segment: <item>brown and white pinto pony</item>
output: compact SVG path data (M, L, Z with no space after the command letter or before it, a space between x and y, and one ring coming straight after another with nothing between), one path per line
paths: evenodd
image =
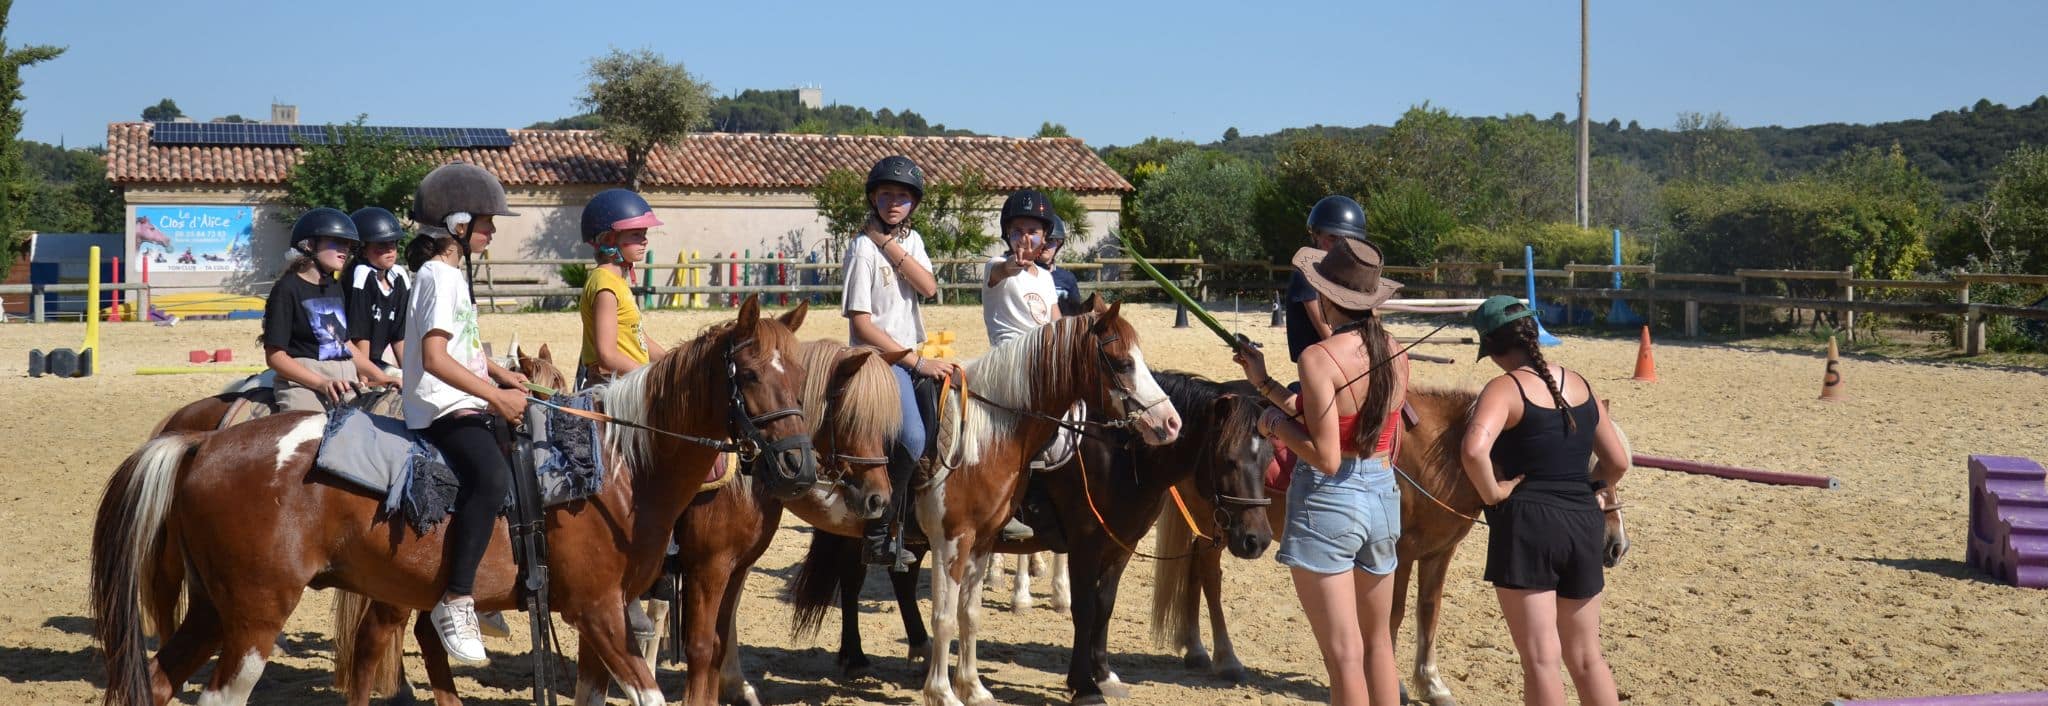
M966 365L965 374L972 397L949 395L940 403L935 476L915 490L915 514L931 547L932 638L924 694L927 705L959 706L963 691L969 704L994 703L994 698L979 678L976 656L981 586L1001 528L1017 506L1030 460L1053 438L1059 417L1077 402L1086 402L1106 418L1127 421L1147 445L1162 445L1176 440L1182 420L1146 366L1135 328L1120 316L1118 303L1104 307L1099 298L1092 298L1092 312L1054 322L1011 339ZM958 670L951 664L951 645L956 636L960 645Z
M1415 414L1403 431L1395 467L1406 475L1395 479L1401 491L1402 534L1397 543L1396 595L1392 607L1392 629L1397 635L1405 613L1410 579L1415 579L1417 634L1414 681L1419 698L1435 706L1453 706L1457 703L1441 676L1435 654L1447 570L1460 543L1468 535L1481 510L1479 496L1465 477L1460 453L1477 395L1474 391L1411 387L1406 397ZM1206 548L1189 558L1159 564L1153 591L1152 630L1155 642L1183 649L1186 667L1209 670L1231 681L1243 681L1245 673L1232 645L1221 604L1222 569L1219 549ZM1617 496L1609 494L1613 508L1606 515L1605 563L1611 568L1619 564L1629 547ZM1267 510L1276 540L1285 530L1286 493L1274 492ZM1156 519L1163 543L1188 536L1180 518L1163 513ZM1201 641L1197 608L1205 596L1216 650L1213 660ZM1209 518L1208 499L1189 494L1189 506L1199 523Z
M798 358L806 372L802 395L804 416L822 462L819 482L799 498L780 502L759 487L752 476L740 475L724 486L701 491L676 523L681 585L678 607L650 600L647 612L658 628L666 628L666 611L679 609L686 632L679 636L688 666L684 703L760 703L741 669L735 615L749 570L769 546L785 507L822 530L858 537L865 518L878 515L890 493L885 453L902 424L896 380L888 369L909 351L888 354L831 341L809 341L799 347ZM357 673L349 648L363 629L360 610L344 612L337 601L337 676ZM538 384L568 390L543 346L540 360L519 356L521 368ZM451 705L456 699L445 658L428 660L437 702ZM354 703L366 703L371 684L338 683ZM398 675L382 671L403 655L386 655L374 681L383 692ZM640 653L654 669L658 638L641 643Z
M409 611L430 609L445 585L444 530L417 535L399 518L381 518L380 499L332 484L311 463L325 422L322 414L277 414L216 432L169 434L148 442L116 471L98 510L93 540L91 600L108 681L105 700L117 706L165 703L211 655L221 656L201 701L210 704L244 704L257 682L280 630L307 586L345 589L394 606L370 616L382 629L356 646L360 664L373 665ZM612 425L605 439L615 461L609 481L598 496L547 510L553 606L580 634L577 703L601 702L607 682L616 678L636 706L664 703L652 676L626 640L623 602L653 583L675 522L710 468L715 452L711 447ZM716 326L611 386L604 400L608 413L658 429L700 437L724 438L732 434L731 399L739 398L744 417L796 407L802 372L792 332L802 307L779 320L762 318L758 301L750 296L734 321ZM152 660L145 654L141 626L145 613L168 614L157 570L166 546L178 546L188 567L188 612ZM515 609L517 572L508 535L500 529L485 552L475 594L480 611ZM807 440L800 413L767 420L756 434L766 440ZM769 463L814 463L776 453Z

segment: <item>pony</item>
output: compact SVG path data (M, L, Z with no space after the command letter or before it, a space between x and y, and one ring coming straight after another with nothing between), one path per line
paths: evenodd
M1256 390L1246 382L1219 383L1186 373L1160 371L1154 377L1177 411L1182 410L1185 425L1178 440L1158 447L1141 445L1129 432L1111 431L1084 436L1074 460L1043 472L1066 544L1075 587L1070 615L1075 630L1067 680L1076 704L1103 704L1105 696L1129 695L1107 662L1106 642L1121 575L1157 512L1179 517L1168 501L1168 489L1178 485L1208 502L1215 539L1199 548L1184 532L1182 542L1160 542L1157 550L1172 555L1212 546L1249 559L1263 553L1272 538L1265 513L1263 472L1272 459L1272 444L1253 433L1262 407ZM860 643L856 601L867 568L857 561L851 540L816 533L789 591L797 607L793 622L799 636L814 632L835 595L842 610L840 664L851 669L868 665ZM912 653L930 646L915 598L915 573L891 574ZM1028 552L1043 548L1035 541L997 545L1001 552Z
M166 703L209 656L221 656L201 700L207 703L244 704L262 673L277 634L307 587L345 589L388 605L366 617L376 629L354 647L359 666L374 665L409 611L431 608L444 582L442 532L414 533L401 519L380 517L380 499L329 483L313 469L312 457L324 425L324 415L288 412L212 432L166 434L144 444L114 472L97 511L92 546L91 603L107 681L105 700L117 706ZM762 317L758 298L749 297L732 321L719 324L609 387L603 406L612 415L655 431L612 425L605 436L614 463L598 496L546 510L555 609L580 633L576 702L601 701L608 676L617 679L634 705L663 703L658 687L625 638L623 601L652 584L676 519L702 482L719 448L731 445L756 453L760 472L801 478L816 471L796 397L802 376L792 338L806 307L772 318ZM506 533L494 535L479 572L476 600L482 612L516 608L518 571ZM170 613L159 568L170 545L183 554L189 608L152 659L144 650L141 623ZM433 664L439 640L429 631L421 646Z
M1413 412L1398 446L1395 467L1400 472L1402 533L1398 541L1392 628L1397 635L1405 613L1411 578L1416 586L1416 640L1414 687L1433 706L1454 706L1457 702L1442 679L1435 655L1446 575L1455 551L1470 531L1481 509L1479 497L1464 475L1461 448L1478 395L1475 391L1411 387L1406 398ZM1222 608L1220 550L1204 547L1194 555L1161 564L1155 576L1151 616L1154 642L1184 650L1184 664L1191 669L1208 669L1230 681L1242 681L1246 673L1232 646ZM1606 511L1605 564L1617 566L1630 548L1617 495ZM1201 642L1197 604L1206 598L1216 651L1213 658ZM1267 511L1276 539L1285 527L1285 493L1276 493ZM1162 513L1156 520L1162 543L1186 534L1178 518ZM1205 517L1206 499L1196 495L1189 503L1198 521Z

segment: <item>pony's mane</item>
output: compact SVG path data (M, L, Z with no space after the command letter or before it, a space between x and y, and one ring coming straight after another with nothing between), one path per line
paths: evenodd
M1261 410L1257 403L1233 405L1227 417L1212 413L1216 403L1227 395L1235 394L1255 400L1259 397L1256 389L1243 381L1219 382L1191 372L1168 370L1153 371L1154 378L1181 414L1183 422L1181 437L1191 439L1209 439L1208 443L1217 448L1233 448L1251 443L1256 432L1257 420Z
M601 394L605 412L617 419L689 434L691 419L702 417L704 410L724 401L719 399L696 399L699 392L713 396L723 395L723 385L714 390L713 385L724 372L724 347L737 322L724 321L703 328L697 336L672 348L640 368L614 379ZM650 468L656 460L651 434L622 425L605 425L606 446L624 462L617 465L628 470ZM781 322L763 315L757 324L752 349L767 355L778 354L788 360L797 360L794 335ZM653 403L657 399L664 403L657 408Z
M1098 319L1093 313L1064 318L1028 331L992 348L988 353L964 364L970 390L1007 410L984 403L968 404L962 416L958 399L951 396L941 404L938 451L949 455L958 444L963 465L977 465L982 451L995 440L1014 433L1020 417L1008 409L1036 409L1042 395L1058 389L1086 389L1100 383L1101 372L1093 365L1076 366L1063 364L1075 358L1075 349L1086 338L1084 329ZM960 420L959 441L954 438L955 419Z
M1422 450L1432 467L1447 469L1459 469L1463 467L1462 448L1479 395L1476 391L1432 386L1411 387L1408 397L1411 404L1418 407L1433 406L1437 409L1417 410L1424 419L1439 418L1447 425L1430 447ZM1453 482L1462 482L1462 477L1458 477Z
M837 436L841 438L860 438L875 437L894 440L902 428L902 413L897 385L888 365L878 354L871 354L849 380L831 380L837 361L865 350L825 340L813 340L800 344L798 356L807 373L801 400L809 432L815 440L830 411Z

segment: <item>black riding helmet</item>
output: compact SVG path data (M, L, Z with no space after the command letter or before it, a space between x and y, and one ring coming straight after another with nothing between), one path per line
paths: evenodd
M290 246L310 255L310 249L305 244L314 238L329 237L360 244L362 242L355 224L348 215L337 209L326 207L320 207L309 210L299 217L292 227L290 241Z
M1341 195L1331 195L1321 199L1312 208L1307 219L1307 227L1312 232L1327 232L1332 235L1363 240L1367 238L1365 212L1360 204L1349 197Z
M361 241L365 244L395 242L404 238L403 228L398 219L393 213L381 207L369 206L353 212L349 216Z
M1016 218L1032 218L1042 222L1048 234L1052 233L1058 220L1048 198L1038 191L1026 189L1014 193L1007 198L1000 211L999 227L1006 238L1011 224Z
M1063 245L1068 238L1065 221L1055 213L1052 216L1052 225L1048 238L1048 242L1055 247Z
M925 177L921 169L906 156L894 155L879 160L871 169L866 179L864 192L869 198L871 207L873 193L878 186L885 182L903 185L911 190L915 199L921 204L925 194Z

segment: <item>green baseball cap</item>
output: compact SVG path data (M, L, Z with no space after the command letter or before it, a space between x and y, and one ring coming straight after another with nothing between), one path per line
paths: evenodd
M1519 299L1506 295L1495 295L1485 300L1470 316L1480 342L1477 359L1485 359L1494 352L1489 351L1486 344L1487 335L1505 325L1517 320L1535 316L1538 312L1532 308L1524 308L1518 311L1507 311L1512 306L1525 306Z

